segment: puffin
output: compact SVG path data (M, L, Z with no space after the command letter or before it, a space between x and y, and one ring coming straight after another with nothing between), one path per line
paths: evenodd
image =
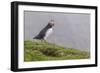
M45 40L49 37L48 36L52 34L53 32L54 20L50 20L46 26L39 32L39 34L32 38L35 39L41 40Z

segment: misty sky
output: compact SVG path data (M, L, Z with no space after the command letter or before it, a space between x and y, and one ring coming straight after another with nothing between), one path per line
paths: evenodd
M60 45L66 47L79 49L89 51L90 49L90 14L86 14L74 13L64 13L48 12L40 12L28 11L24 11L24 39L27 40L33 40L32 38L38 34L41 30L42 29L46 26L51 19L53 19L55 22L55 26L53 28L53 33L48 37L47 41L51 43L57 43L55 44Z

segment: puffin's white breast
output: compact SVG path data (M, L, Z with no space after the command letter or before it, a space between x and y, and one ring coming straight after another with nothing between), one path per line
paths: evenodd
M46 39L53 31L53 29L51 28L49 28L46 33L45 38L44 36L45 41Z

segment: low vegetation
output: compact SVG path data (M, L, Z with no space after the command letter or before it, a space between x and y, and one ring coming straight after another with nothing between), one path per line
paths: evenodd
M34 40L32 41L24 41L24 61L28 62L33 61L40 61L55 60L62 60L77 59L85 59L90 58L89 52L82 51L72 48L64 48L64 47L49 43L45 41L41 40Z

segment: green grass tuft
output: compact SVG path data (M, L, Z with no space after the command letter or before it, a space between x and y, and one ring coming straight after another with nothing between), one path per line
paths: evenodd
M42 40L35 40L33 41L24 41L24 61L28 62L31 61L40 61L55 60L62 60L77 59L86 59L90 58L90 56L89 52L82 51L72 48L67 48L53 44L47 42Z

